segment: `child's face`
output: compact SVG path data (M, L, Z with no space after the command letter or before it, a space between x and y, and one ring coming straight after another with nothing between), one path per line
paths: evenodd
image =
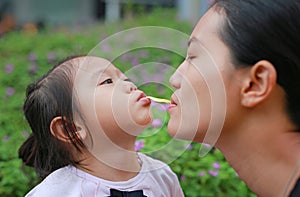
M101 130L113 141L123 140L125 137L138 135L140 131L149 125L152 119L150 108L151 101L145 97L146 95L141 91L118 69L105 59L94 57L83 57L79 59L79 68L74 80L74 87L77 93L77 97L79 102L81 111L84 119L87 123L87 125L92 132Z

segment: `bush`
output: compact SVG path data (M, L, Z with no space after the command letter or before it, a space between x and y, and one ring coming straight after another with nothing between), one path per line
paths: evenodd
M58 30L49 28L37 34L33 32L11 32L0 38L0 84L1 99L0 110L0 138L1 142L0 151L0 196L12 197L23 195L39 182L32 168L24 167L18 157L17 150L31 132L23 116L22 105L24 101L26 86L50 69L58 60L73 54L86 54L102 39L118 31L132 27L146 25L156 25L170 27L185 32L189 34L192 29L189 24L177 22L173 10L158 10L149 15L142 16L122 23L108 25L96 24L92 27L63 28ZM255 196L239 178L218 150L214 150L203 158L199 157L198 152L201 145L196 143L186 146L186 151L170 164L171 168L177 173L186 196ZM166 131L168 116L164 107L157 104L153 108L155 120L152 126L147 129L139 139L139 150L159 159L165 160L170 152L177 150L166 149L165 151L152 153L156 149L162 147L171 140ZM115 64L123 71L127 71L132 63L159 62L177 66L184 58L170 52L156 49L146 48L129 52L125 57L115 60ZM146 84L141 87L146 93L166 98L170 97L172 91L158 84ZM158 71L149 68L149 72L158 77L165 78L161 80L168 80L171 73L157 76ZM152 138L147 137L147 133L153 134Z

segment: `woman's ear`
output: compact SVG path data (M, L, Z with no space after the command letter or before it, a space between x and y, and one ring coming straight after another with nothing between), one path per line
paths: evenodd
M60 116L58 117L56 117L51 121L50 126L50 130L52 135L58 139L64 142L71 142L71 140L67 133L66 132L63 126L62 119L62 117ZM82 128L84 127L78 126L76 124L76 132L75 132L78 137L83 140L86 139L87 135L86 131Z
M243 87L241 92L242 96L242 100L241 101L243 106L248 107L254 107L260 103L266 100L276 85L277 75L277 73L273 65L269 62L265 60L263 60L258 62L253 66L251 68L248 75L243 84Z

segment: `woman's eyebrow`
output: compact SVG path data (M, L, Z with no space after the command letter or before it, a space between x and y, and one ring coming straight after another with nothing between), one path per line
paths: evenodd
M202 41L195 37L191 37L189 41L188 42L188 48L191 47L192 44L194 43L199 45L203 47L205 46Z
M199 40L195 37L192 37L188 42L188 48L190 46L192 42L198 41Z

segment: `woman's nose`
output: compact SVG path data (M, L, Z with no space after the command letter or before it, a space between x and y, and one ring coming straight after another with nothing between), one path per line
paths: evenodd
M169 81L171 85L172 86L177 89L179 89L181 86L182 75L180 67L179 67L170 78Z

